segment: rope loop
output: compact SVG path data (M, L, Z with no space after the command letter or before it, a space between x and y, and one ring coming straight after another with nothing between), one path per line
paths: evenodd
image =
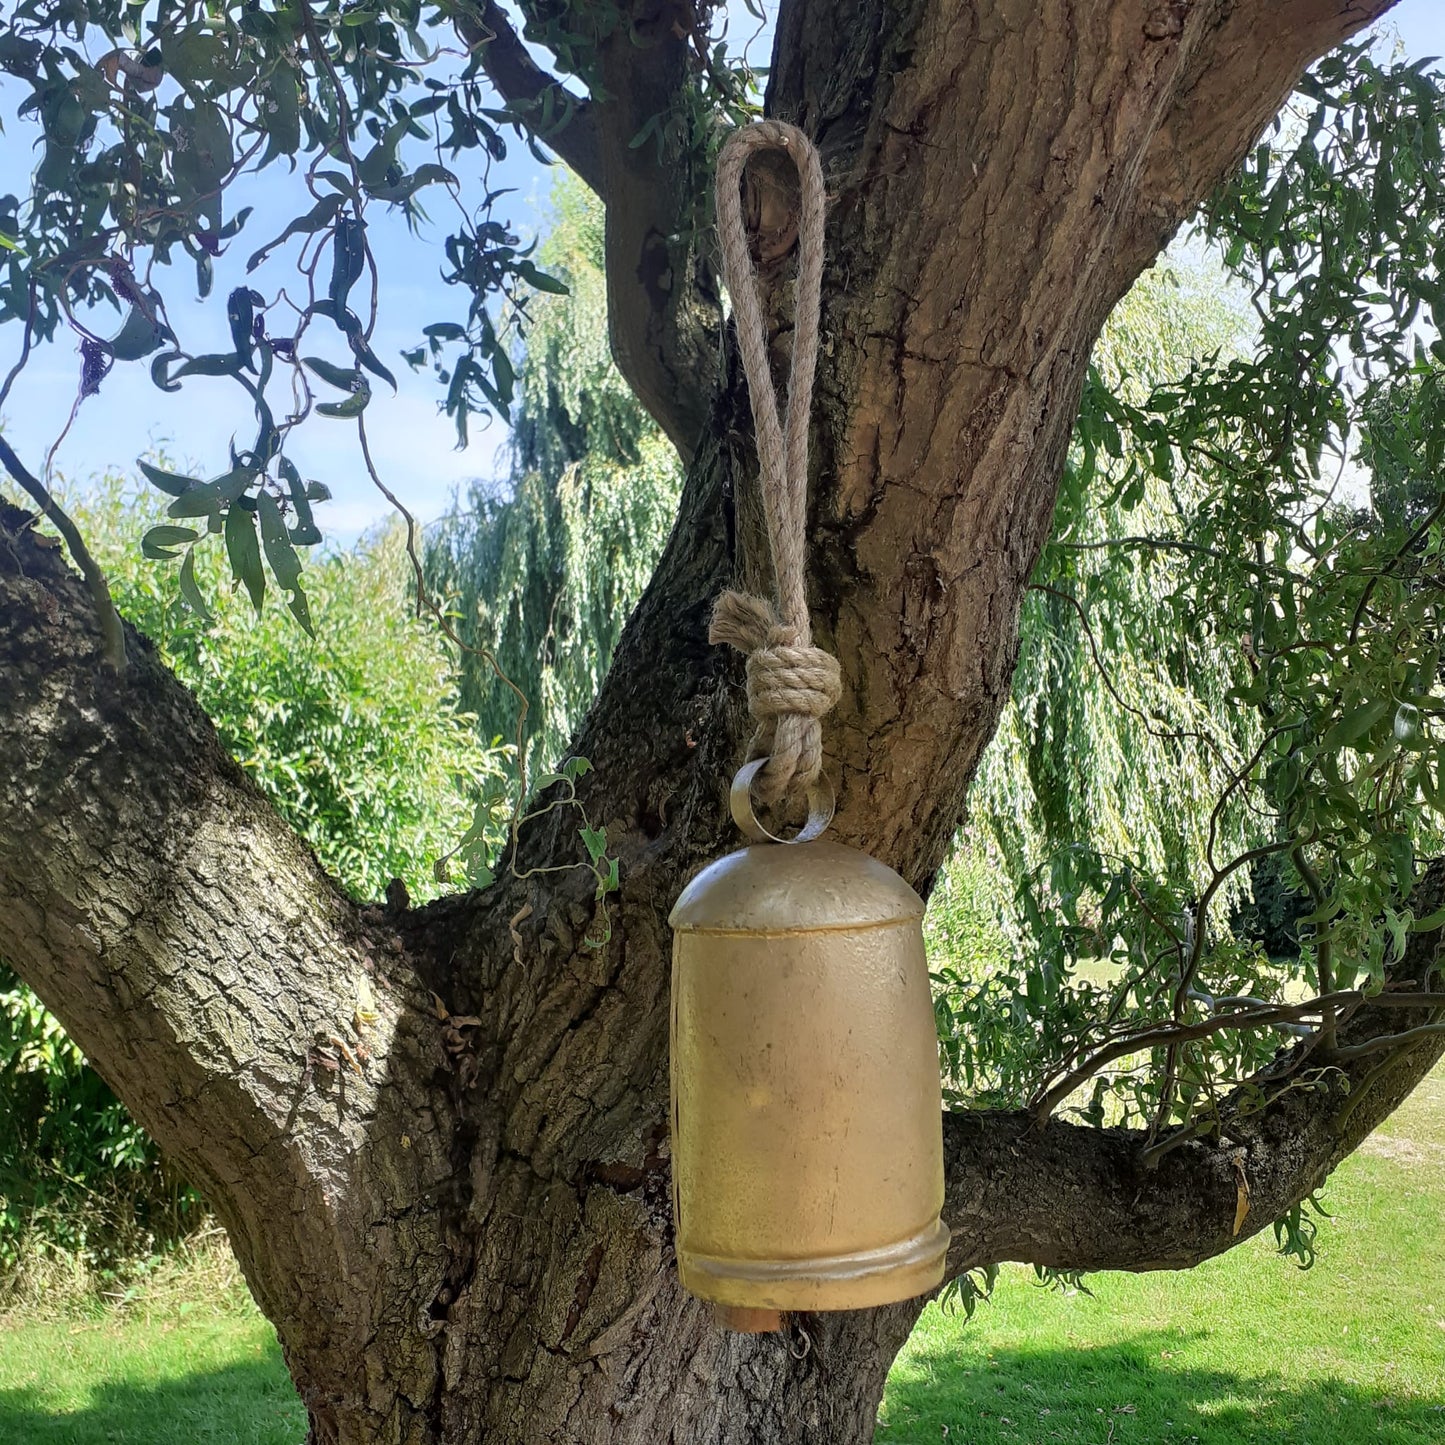
M709 636L714 643L728 643L748 654L748 707L758 725L749 757L769 759L753 783L760 801L774 804L791 791L808 789L817 780L822 765L821 718L842 695L837 659L813 646L805 589L808 430L818 347L825 193L818 151L803 131L782 121L766 120L736 130L723 147L716 174L717 212L723 262L755 425L764 504L778 603L732 591L718 598ZM773 384L758 279L752 263L740 196L741 174L750 155L764 149L781 149L792 156L800 177L799 255L793 342L786 406L781 415Z

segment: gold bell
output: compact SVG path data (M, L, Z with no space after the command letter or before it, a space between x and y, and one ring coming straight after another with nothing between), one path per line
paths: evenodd
M672 1151L677 1260L683 1287L718 1306L721 1322L740 1329L777 1328L776 1312L854 1309L902 1300L935 1288L942 1280L950 1231L940 1220L943 1192L941 1089L935 1026L922 935L923 902L897 873L858 850L817 839L829 817L816 803L808 826L793 843L761 842L714 862L687 885L669 917L674 936L671 1035ZM733 786L733 814L751 837L770 838L754 820L747 791L758 762L745 766Z

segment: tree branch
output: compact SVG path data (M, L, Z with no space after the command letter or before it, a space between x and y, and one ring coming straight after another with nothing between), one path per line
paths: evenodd
M384 1205L356 1191L377 1160L401 1177L448 1178L450 1113L424 1083L446 1066L442 1035L428 995L413 975L388 924L345 898L221 744L206 716L133 629L125 629L131 665L120 675L102 666L103 638L83 583L28 529L26 513L0 506L0 952L58 1016L95 1067L220 1213L263 1308L285 1328L325 1300L338 1356L365 1344L345 1335L345 1292L359 1287L365 1271L337 1272L337 1250L382 1249L373 1262L381 1270L391 1245L367 1227ZM436 1288L423 1272L407 1289Z
M1179 31L1150 39L1180 44L1185 65L1145 160L1136 209L1139 248L1151 258L1215 185L1239 163L1252 143L1285 102L1306 66L1385 14L1398 0L1246 0L1237 4L1192 7L1201 14L1197 24L1184 18L1182 7L1159 7L1179 12Z
M691 72L692 14L669 0L638 0L596 44L597 93L580 101L535 62L495 0L459 0L453 11L453 24L468 46L478 51L489 78L538 140L555 150L606 204L605 263L611 348L619 370L686 463L693 459L719 383L720 299L710 249L695 232L699 200L710 179L695 172L695 156L663 149L675 128L658 122L677 115ZM549 99L558 121L542 125ZM639 145L636 139L651 127L653 136Z
M1321 1186L1334 1168L1397 1107L1445 1053L1445 1031L1436 1023L1412 1027L1411 1013L1430 1002L1424 986L1438 974L1444 929L1413 936L1394 977L1416 982L1394 1002L1388 990L1352 1014L1316 1085L1278 1089L1282 1068L1305 1043L1293 1045L1255 1080L1235 1091L1220 1108L1221 1143L1189 1139L1166 1153L1149 1154L1144 1130L1095 1128L1052 1119L1039 1127L1027 1111L958 1113L945 1116L947 1199L944 1216L954 1230L950 1269L1009 1260L1081 1270L1187 1268L1259 1232ZM1432 864L1417 893L1423 907L1445 894L1445 863ZM1248 1181L1250 1209L1240 1233L1233 1232L1241 1166ZM1270 1103L1258 1109L1259 1090L1272 1080L1276 1091ZM1378 1053L1390 1049L1383 1067Z
M78 529L47 487L25 467L4 437L0 435L0 462L19 486L27 493L61 534L88 587L104 641L105 658L112 669L122 672L126 665L126 647L121 621L112 601L107 580L102 570L95 561Z
M599 47L599 72L607 98L598 102L600 142L607 208L605 244L609 332L614 359L635 394L671 440L686 465L695 457L720 384L721 304L709 236L698 234L699 202L712 182L695 153L669 153L667 136L677 128L660 122L648 141L635 143L650 124L680 117L692 63L690 33L678 24L680 8L666 0L644 0L633 8L632 27L622 26Z
M596 104L571 94L554 76L537 64L495 0L456 4L453 19L458 33L471 50L478 54L488 79L511 108L540 141L547 145L600 197L606 200L605 179L601 162ZM551 125L543 125L544 114L553 116Z

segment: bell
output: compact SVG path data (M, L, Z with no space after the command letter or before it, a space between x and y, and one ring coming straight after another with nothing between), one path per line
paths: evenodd
M712 864L687 885L669 917L674 933L671 1034L672 1152L677 1261L683 1287L718 1306L722 1323L741 1329L777 1328L777 1312L853 1309L894 1302L932 1290L942 1281L950 1232L940 1219L943 1193L941 1088L934 1017L922 937L923 902L897 873L858 850L822 840L748 846ZM738 776L745 799L753 764Z

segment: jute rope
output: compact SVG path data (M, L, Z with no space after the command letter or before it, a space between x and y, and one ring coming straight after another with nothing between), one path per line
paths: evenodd
M808 430L817 353L824 232L824 184L817 150L801 129L770 119L736 130L723 147L716 172L716 206L724 268L754 418L764 506L778 602L729 590L716 603L709 635L711 642L729 644L747 653L748 704L757 726L749 756L768 760L754 781L754 791L763 803L775 803L790 791L806 789L817 779L822 763L821 720L842 695L837 659L812 645L805 590ZM781 148L793 158L802 185L793 345L785 411L781 420L769 362L766 329L742 211L740 184L745 163L755 151Z

